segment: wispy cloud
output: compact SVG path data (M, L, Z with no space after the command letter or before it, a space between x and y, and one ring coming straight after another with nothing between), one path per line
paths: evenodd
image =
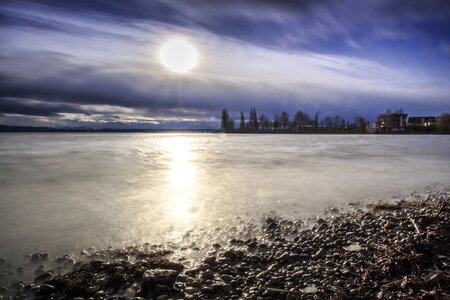
M0 6L1 23L0 34L0 107L1 121L23 122L33 115L35 122L49 120L58 124L110 124L152 124L176 122L187 122L194 126L215 126L217 111L226 106L233 112L255 106L269 115L281 109L334 111L350 117L357 113L366 113L370 117L384 108L402 106L413 111L437 112L450 109L450 72L441 64L448 51L438 25L432 33L435 37L422 38L427 35L421 25L425 23L442 24L450 14L447 3L436 1L425 4L413 1L397 18L393 12L401 7L384 1L359 2L355 1L304 1L294 4L288 1L273 5L271 1L225 2L218 4L196 1L197 7L186 1L131 1L124 6L121 2L85 1L66 1L50 6L48 1L20 1ZM158 52L162 43L173 36L182 36L191 41L200 51L199 67L188 76L181 77L165 71L158 60ZM405 63L403 52L419 40L424 46L407 54L419 57L429 56L428 61ZM384 43L396 43L383 49Z

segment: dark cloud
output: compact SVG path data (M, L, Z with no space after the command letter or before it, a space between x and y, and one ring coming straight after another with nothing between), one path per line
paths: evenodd
M29 52L20 53L25 58L21 61L13 60L14 56L2 55L0 60L9 61L10 65L0 73L0 114L15 114L35 116L53 117L63 113L71 113L88 115L96 113L106 115L112 121L116 119L115 115L123 109L132 109L132 112L124 112L137 116L150 116L162 119L169 118L198 118L217 117L221 109L225 107L229 109L233 117L237 120L239 111L249 111L251 107L257 107L258 111L271 116L284 110L293 114L299 109L312 114L318 110L324 115L339 113L350 119L357 113L373 119L377 113L388 108L423 109L423 104L416 104L409 99L397 96L375 95L370 93L341 91L322 85L298 84L298 89L308 91L321 91L321 94L328 95L326 99L289 92L269 83L253 86L249 83L242 83L232 80L179 78L173 86L166 87L163 78L146 74L144 79L140 73L112 73L91 65L73 64L73 56L50 52ZM427 104L427 111L437 112L450 108L450 104L444 107L441 102ZM38 72L49 65L53 65L48 72ZM29 77L33 72L41 75ZM112 111L107 107L113 107Z
M0 72L1 81L0 86L0 113L10 113L48 116L66 112L87 114L89 110L76 107L86 105L112 106L139 110L144 115L149 114L160 113L162 117L169 116L189 117L217 111L224 105L237 106L241 101L241 87L228 83L213 83L220 92L211 92L210 82L199 82L194 84L188 79L180 78L176 83L176 87L163 92L164 83L160 79L146 73L144 78L139 74L103 72L101 68L81 64L75 65L70 61L73 57L52 52L42 53L24 52L24 61L15 61L8 69L18 68L8 72ZM30 75L49 65L53 65L50 73L41 73L40 76L29 78ZM0 56L0 60L12 61L14 57L8 56ZM24 103L28 98L30 103ZM32 68L27 70L26 65ZM193 96L194 91L197 96Z
M316 99L306 96L293 95L289 93L270 89L271 93L266 95L245 92L242 86L230 82L212 83L219 86L219 91L203 91L200 97L194 97L190 91L185 96L163 95L159 91L152 88L138 92L136 88L132 86L133 79L126 80L123 76L117 77L81 72L76 74L88 80L89 84L75 86L71 80L71 76L40 79L32 82L22 82L18 80L9 79L2 82L0 86L0 114L18 114L50 117L63 113L75 113L89 115L97 112L89 106L98 106L98 113L112 116L119 112L121 108L134 110L131 115L151 116L163 119L168 117L191 118L199 118L204 119L208 117L217 116L222 108L228 108L233 118L237 120L239 111L249 111L251 107L257 107L258 113L262 112L270 116L281 111L287 111L292 114L299 109L312 114L317 111L321 111L321 115L341 114L351 120L355 114L361 114L372 119L380 112L388 108L398 108L402 107L409 111L416 112L423 111L423 105L419 102L411 102L409 98L400 98L396 96L384 96L359 93L338 92L322 86L308 86L307 90L321 90L330 95L328 100ZM450 104L443 106L441 102L427 103L427 112L440 113L444 109L450 109ZM111 106L116 107L114 112L102 112L102 106ZM180 81L180 86L185 85Z
M0 98L0 114L17 114L21 115L42 116L48 117L55 116L60 113L77 113L90 114L88 112L75 105L71 105L62 103L49 103L31 100L32 99L6 98Z

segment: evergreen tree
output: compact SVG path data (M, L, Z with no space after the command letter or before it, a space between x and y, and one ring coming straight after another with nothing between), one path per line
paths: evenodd
M225 109L223 109L222 113L221 128L225 130L226 131L228 129L229 125L229 118L228 111Z
M243 112L241 110L240 115L240 129L245 129L245 117Z
M259 118L259 125L261 129L263 129L268 130L270 126L270 121L266 115L262 114L261 114Z
M234 130L234 120L230 118L228 122L227 130Z
M249 123L249 128L253 130L258 130L258 125L259 127L257 116L256 110L257 109L253 108L250 110Z
M319 123L319 113L321 112L316 112L314 122L314 126L317 130Z

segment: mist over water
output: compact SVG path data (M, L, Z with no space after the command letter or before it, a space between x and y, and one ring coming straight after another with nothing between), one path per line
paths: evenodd
M450 136L414 135L236 135L212 134L108 134L41 133L37 134L0 134L0 255L12 260L35 251L48 251L52 254L64 253L91 246L123 245L133 243L156 243L177 242L188 232L213 228L232 223L235 218L260 220L265 214L296 218L319 214L326 206L369 199L376 200L421 189L426 185L438 182L446 185L450 184Z

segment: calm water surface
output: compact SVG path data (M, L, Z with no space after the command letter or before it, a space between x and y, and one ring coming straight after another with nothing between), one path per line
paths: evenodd
M48 251L52 254L77 250L90 246L121 245L131 243L178 241L187 231L202 228L212 228L229 223L236 217L259 220L265 214L276 214L290 218L318 214L329 205L352 201L381 198L414 191L436 182L448 185L450 181L450 136L308 135L234 135L212 134L83 134L64 133L60 134L0 134L0 255L10 259L35 251Z

